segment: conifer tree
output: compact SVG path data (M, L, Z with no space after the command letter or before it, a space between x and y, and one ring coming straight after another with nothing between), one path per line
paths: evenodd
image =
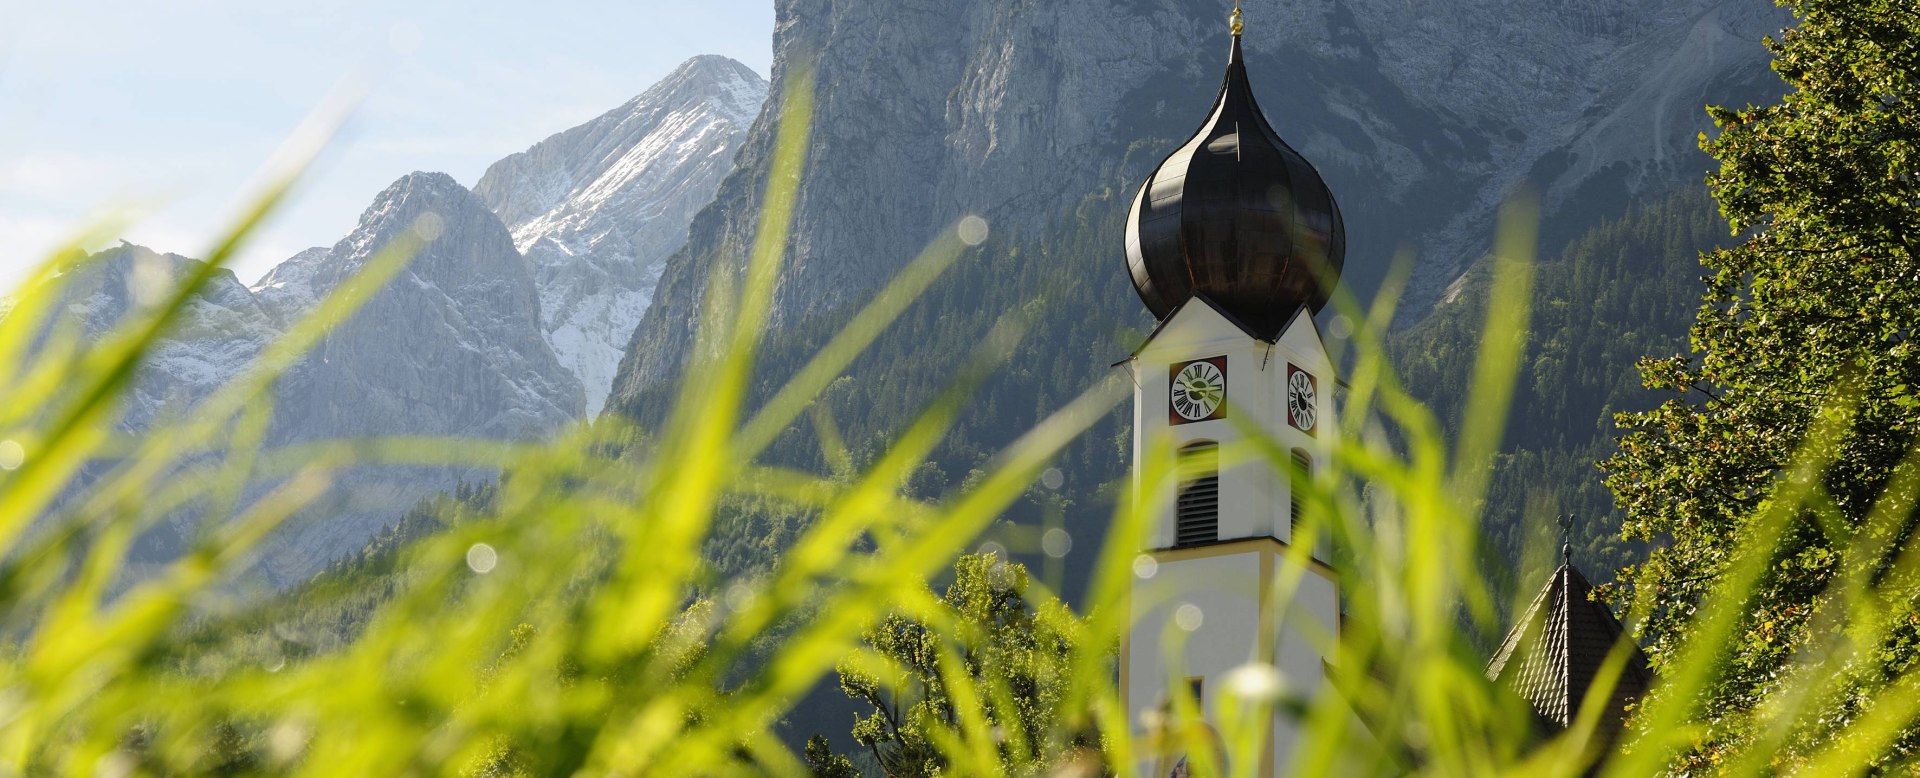
M1720 130L1701 144L1721 165L1707 182L1740 244L1701 256L1710 275L1687 355L1641 362L1645 384L1673 395L1653 412L1620 415L1626 434L1618 454L1601 465L1626 517L1624 535L1655 546L1647 561L1622 576L1654 604L1645 636L1657 670L1670 661L1701 613L1738 604L1706 600L1801 448L1814 441L1830 459L1810 509L1799 511L1742 616L1742 624L1705 699L1694 701L1716 727L1700 757L1747 736L1746 714L1788 679L1791 659L1842 615L1830 587L1847 572L1885 579L1898 548L1913 540L1913 496L1901 477L1915 472L1920 418L1920 352L1913 341L1920 308L1920 13L1910 0L1781 0L1800 21L1767 44L1788 93L1775 105L1709 109ZM1920 654L1912 627L1917 617L1881 645L1863 647L1864 685L1903 672ZM1822 417L1836 419L1837 435L1813 440L1810 433ZM1843 702L1829 720L1838 727L1852 715ZM1879 552L1861 555L1851 550L1860 539ZM1896 604L1913 615L1914 598ZM1900 581L1875 580L1895 592ZM1888 511L1872 513L1885 495Z
M878 672L870 666L850 662L839 667L840 686L849 697L869 705L872 712L856 721L851 734L888 776L932 776L954 772L946 746L962 736L961 716L978 715L1000 737L995 747L999 773L1033 772L1095 745L1088 737L1061 739L1067 714L1060 709L1072 679L1068 669L1080 626L1077 618L1061 601L1049 597L1030 603L1030 576L1024 566L991 553L963 555L955 561L953 581L939 598L940 617L935 624L898 614L890 615L863 635L863 644L895 666L900 674ZM841 775L851 763L831 753L824 739L808 742L807 763L816 776ZM981 707L969 715L964 701L970 697ZM956 686L967 687L963 695L956 695Z

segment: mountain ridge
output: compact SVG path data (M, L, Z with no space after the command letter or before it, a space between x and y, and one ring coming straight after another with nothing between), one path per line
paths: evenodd
M223 269L194 300L139 373L118 426L133 435L188 409L246 369L261 351L356 273L374 254L401 237L421 243L417 255L351 317L338 324L274 384L267 448L330 440L396 436L537 440L596 411L638 315L650 298L651 264L685 239L686 221L731 166L732 151L759 109L766 85L748 68L724 57L698 57L614 110L502 160L485 178L485 197L444 173L416 171L399 177L372 198L352 229L335 243L298 252L248 286ZM301 580L386 529L425 495L497 475L431 461L408 467L357 467L336 479L336 488L267 542L257 571L276 588ZM96 340L201 266L194 260L127 244L92 257L86 287L73 289L66 307ZM202 528L183 514L143 543L143 562L163 561L181 552ZM569 185L515 192L503 171L544 171ZM495 210L521 217L518 226L505 222ZM271 484L250 485L252 495Z
M1439 16L1393 0L1325 0L1262 10L1249 18L1245 43L1255 91L1280 134L1320 168L1348 217L1348 284L1365 299L1403 248L1420 249L1405 310L1416 320L1489 248L1499 204L1518 190L1541 192L1550 250L1636 198L1658 198L1706 169L1706 159L1692 150L1694 135L1712 127L1699 104L1740 101L1772 88L1760 39L1787 20L1784 10L1733 0L1558 2L1472 0ZM1083 0L1038 5L1001 0L958 7L926 0L882 4L779 0L773 92L784 90L793 62L810 61L818 79L813 144L773 318L776 327L851 306L869 295L947 223L968 213L986 216L998 232L1038 234L1093 196L1123 190L1111 207L1122 208L1144 174L1201 121L1225 63L1226 17L1185 5L1143 1L1110 6ZM773 122L757 125L709 211L695 217L688 246L667 263L658 297L625 354L616 393L628 398L677 372L706 279L720 263L738 263L751 239L771 149Z
M566 366L586 386L586 416L597 415L611 388L614 374L632 331L651 302L664 260L684 244L693 212L705 205L733 163L733 154L766 100L767 83L749 68L733 60L711 55L691 59L644 93L586 123L555 134L490 166L473 189L513 232L515 245L534 267L541 291L544 332Z

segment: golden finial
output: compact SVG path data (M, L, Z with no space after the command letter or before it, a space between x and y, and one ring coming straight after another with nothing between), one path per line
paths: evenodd
M1236 0L1234 10L1231 19L1231 31L1233 36L1237 37L1241 36L1244 28L1243 16L1239 1L1240 0Z

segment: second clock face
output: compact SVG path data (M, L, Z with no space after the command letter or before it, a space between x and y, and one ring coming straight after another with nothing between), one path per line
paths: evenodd
M1226 387L1226 358L1222 356L1172 365L1170 372L1169 404L1170 422L1176 425L1222 418Z
M1288 368L1287 405L1289 423L1296 428L1311 435L1315 433L1317 426L1317 382L1314 376L1305 370L1289 363Z

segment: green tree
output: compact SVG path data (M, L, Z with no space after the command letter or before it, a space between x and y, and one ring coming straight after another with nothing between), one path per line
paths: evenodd
M860 774L857 768L844 756L834 753L828 740L822 735L814 734L806 742L803 755L805 765L816 778L859 778Z
M1799 25L1766 42L1789 92L1777 105L1709 109L1721 131L1701 144L1721 165L1707 181L1740 244L1701 255L1711 275L1691 338L1691 354L1641 362L1645 384L1673 395L1653 412L1621 414L1622 450L1602 465L1625 516L1624 537L1651 541L1658 549L1626 576L1650 611L1646 627L1655 668L1670 667L1707 613L1743 604L1709 599L1718 579L1728 571L1799 462L1815 462L1823 476L1802 478L1814 495L1792 516L1717 665L1716 679L1690 702L1713 725L1695 767L1714 761L1716 751L1757 736L1748 721L1768 696L1794 683L1793 660L1834 634L1847 609L1840 582L1870 579L1882 592L1898 592L1892 555L1911 533L1915 435L1920 432L1920 356L1912 339L1920 314L1920 13L1909 0L1781 0L1799 17ZM1789 753L1853 719L1866 691L1905 670L1915 659L1911 587L1889 604L1898 617L1861 649L1860 670L1799 733L1780 744Z
M1016 774L1059 763L1069 753L1096 746L1089 737L1062 736L1076 728L1066 725L1062 702L1070 697L1073 657L1082 623L1068 607L1050 596L1034 603L1029 573L1023 566L990 553L961 556L954 565L954 580L936 601L927 590L930 607L921 612L891 614L863 635L864 652L838 667L843 692L872 706L872 712L856 721L851 733L889 776L940 776L958 766L954 762L978 755L979 734L985 731L992 742L990 757L999 773ZM818 775L840 774L851 767L844 758L827 753L824 740L808 742L808 762Z

